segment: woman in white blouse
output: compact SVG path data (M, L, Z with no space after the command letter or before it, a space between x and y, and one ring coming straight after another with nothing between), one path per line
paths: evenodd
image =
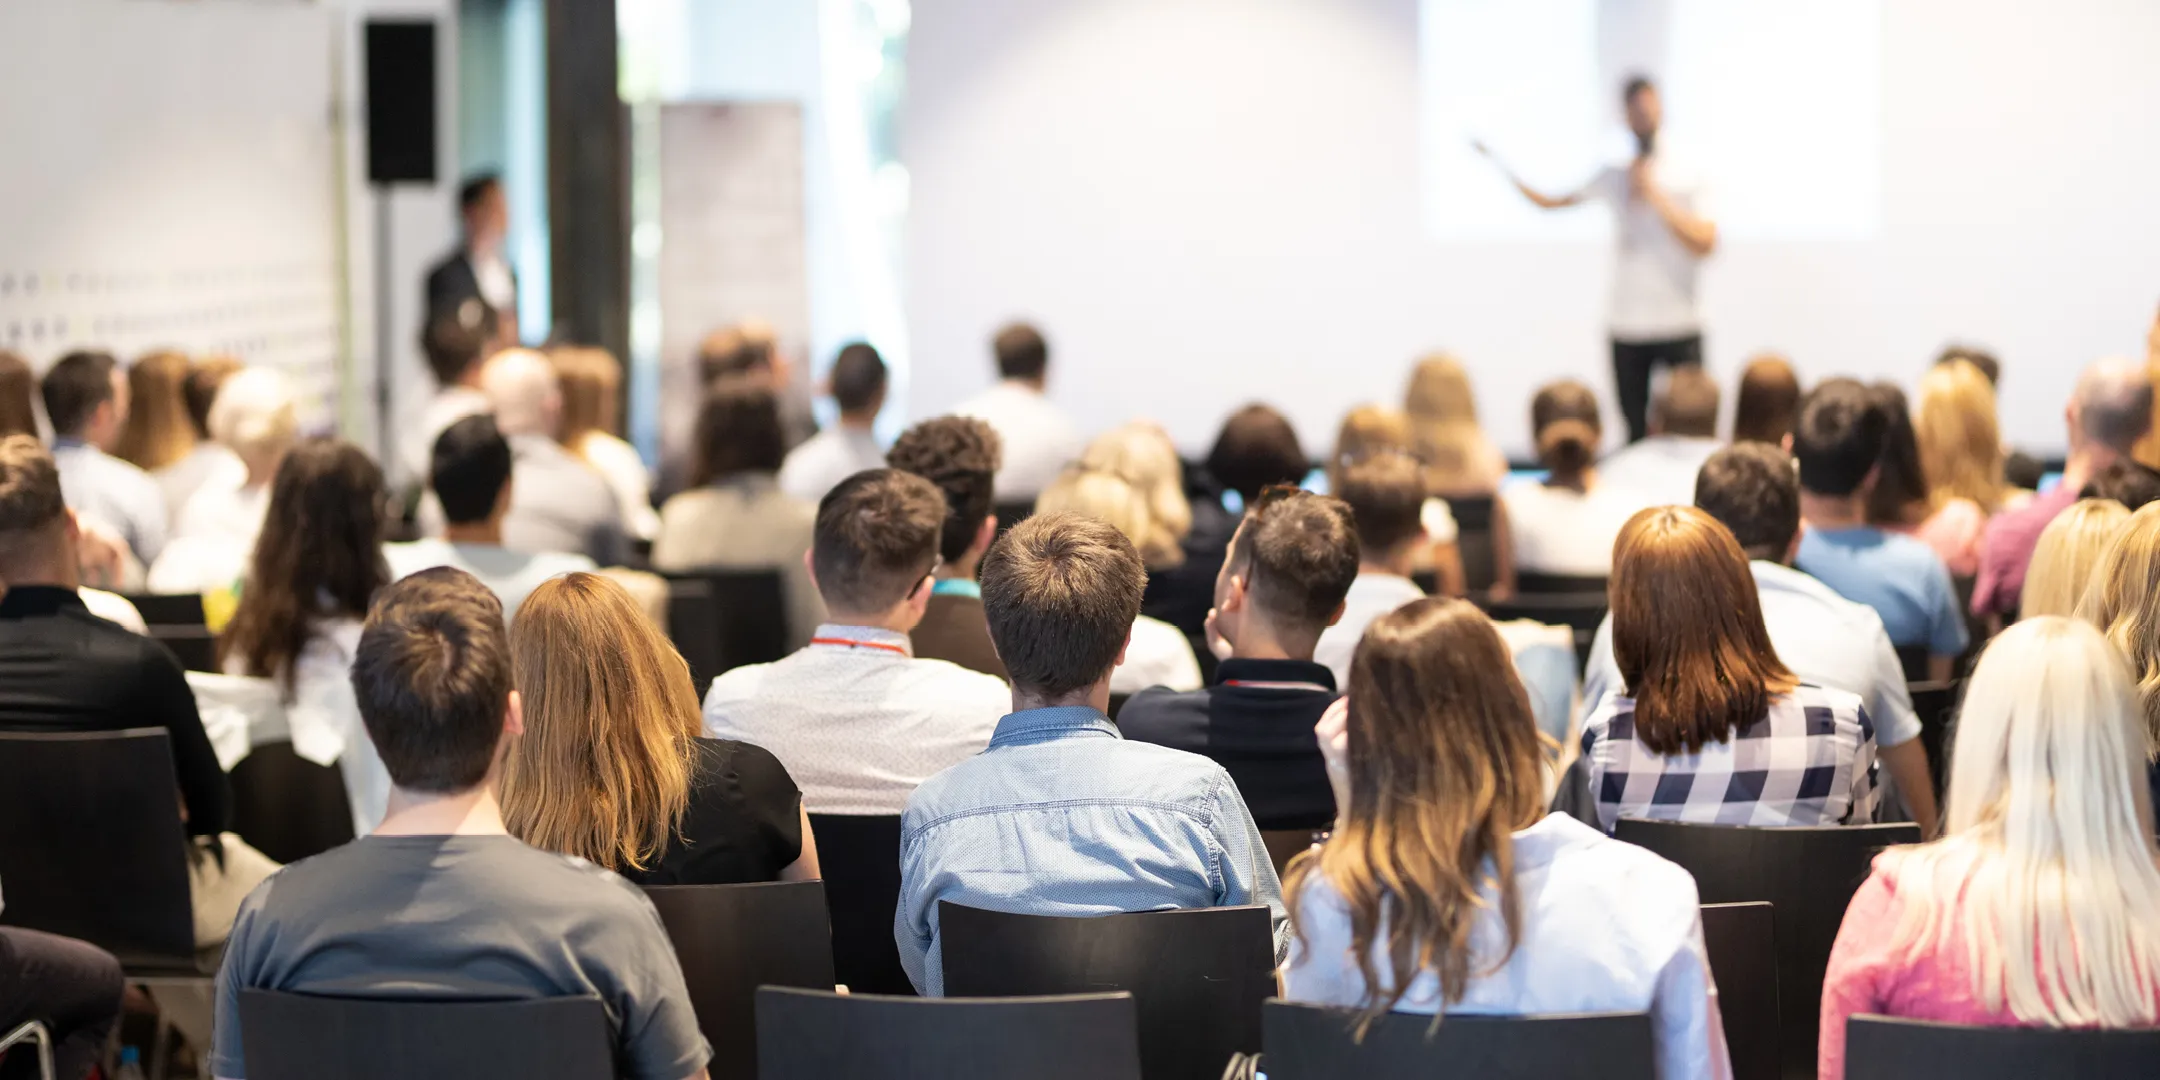
M207 415L211 437L235 456L244 469L205 479L178 511L174 536L149 570L148 587L155 593L206 593L229 588L243 575L268 508L272 481L299 434L294 390L286 377L275 369L251 366L225 379Z
M296 445L285 457L270 487L268 508L238 609L218 640L219 661L225 673L276 680L283 693L295 751L314 760L339 760L358 836L372 830L385 813L389 782L361 723L348 674L370 601L390 578L381 550L386 501L382 472L360 448L334 439L312 439Z
M1586 385L1574 380L1563 380L1541 387L1532 401L1532 427L1538 455L1548 474L1542 482L1511 484L1502 491L1517 572L1574 577L1603 577L1610 573L1614 539L1641 502L1602 489L1595 465L1602 440L1602 427L1597 397Z
M1545 758L1525 692L1513 672L1507 649L1483 614L1466 601L1431 598L1413 602L1373 622L1355 654L1347 696L1329 711L1316 730L1341 810L1331 839L1290 864L1283 887L1297 934L1283 975L1286 999L1355 1009L1362 1025L1388 1012L1512 1015L1647 1011L1652 1019L1660 1080L1728 1077L1729 1064L1701 931L1696 887L1688 872L1640 848L1612 840L1567 816L1545 814Z
M621 366L611 353L599 348L570 347L555 349L549 355L558 375L563 401L558 440L565 449L601 474L616 496L626 530L636 539L651 540L659 533L659 515L651 501L651 476L638 451L616 433L620 406Z

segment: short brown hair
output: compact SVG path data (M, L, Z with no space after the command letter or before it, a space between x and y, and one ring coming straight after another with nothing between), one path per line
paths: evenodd
M56 464L50 452L32 435L16 434L0 438L0 537L10 538L46 527L63 515L65 505Z
M1728 528L1749 557L1781 562L1801 524L1797 468L1791 456L1780 447L1760 442L1742 442L1718 449L1699 469L1694 490L1694 505Z
M243 369L245 364L233 356L210 356L193 361L186 376L182 379L181 390L191 423L199 439L210 440L209 415L224 381Z
M1612 640L1617 668L1634 702L1635 737L1656 754L1695 753L1711 741L1722 742L1765 717L1773 697L1791 690L1797 681L1778 657L1768 635L1747 557L1730 531L1704 511L1690 507L1652 507L1634 515L1617 538L1611 584Z
M1016 322L1003 327L993 339L992 345L1000 376L1007 379L1025 379L1041 377L1047 369L1048 346L1041 333L1031 325Z
M37 426L32 401L36 386L36 379L27 361L17 354L6 350L0 350L0 435L24 434L37 435Z
M1732 436L1734 442L1762 442L1777 445L1793 432L1797 417L1801 388L1792 363L1777 354L1764 354L1750 361L1743 370L1737 389Z
M1227 489L1238 492L1249 506L1261 492L1273 484L1298 484L1312 468L1292 425L1277 409L1255 402L1235 411L1225 422L1205 462L1209 474Z
M1540 460L1554 474L1564 477L1575 477L1594 463L1602 437L1602 427L1596 394L1578 380L1564 379L1542 386L1532 398L1531 411L1533 436Z
M40 387L48 418L56 435L65 437L79 434L99 407L115 395L112 376L119 364L110 353L95 351L76 351L63 356L46 371Z
M1282 621L1316 632L1325 627L1341 605L1359 571L1360 547L1351 507L1343 500L1279 485L1263 491L1235 534L1227 559L1234 572L1241 567L1255 602L1264 610Z
M1001 463L1001 442L995 430L979 418L942 416L920 422L902 433L886 456L889 466L925 478L939 487L946 498L947 514L940 536L939 555L949 563L961 559L994 509L994 477Z
M443 567L417 572L381 590L368 616L349 675L364 725L393 783L407 790L444 793L467 791L484 781L500 739L513 675L500 601L485 585L463 570Z
M741 472L777 472L787 452L776 396L769 387L749 376L726 376L714 382L697 417L695 429L697 460L692 483L699 486Z
M1071 513L1040 513L1014 526L993 544L982 565L981 590L990 636L1015 688L1051 697L1093 685L1113 667L1139 613L1147 575L1136 548L1124 534L1108 523Z
M463 305L438 311L423 328L421 339L422 352L430 370L440 386L457 384L473 368L485 359L490 345L498 335L498 315L483 302L469 301Z
M1690 437L1715 437L1721 394L1717 382L1698 365L1682 365L1672 370L1652 407L1652 413L1662 434Z
M947 513L941 490L922 477L890 468L855 473L831 489L818 504L811 558L820 594L832 610L853 613L881 612L907 598L936 565L938 540Z
M1379 454L1342 468L1336 493L1348 506L1356 526L1358 542L1366 552L1376 555L1391 551L1422 532L1422 510L1426 495L1421 467L1408 454Z

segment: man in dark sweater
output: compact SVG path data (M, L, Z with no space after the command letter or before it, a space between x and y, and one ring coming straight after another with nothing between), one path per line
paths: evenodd
M1209 618L1211 647L1224 658L1210 686L1183 694L1158 687L1136 694L1119 713L1117 724L1125 737L1206 755L1229 771L1260 829L1269 831L1325 828L1334 821L1335 805L1313 728L1338 693L1332 673L1312 659L1320 634L1342 615L1344 599L1359 569L1359 547L1351 511L1343 501L1278 485L1260 494L1238 528L1217 581L1215 607Z
M920 621L910 635L918 657L944 660L1004 679L1008 674L990 641L976 569L996 535L993 482L1001 460L999 436L984 420L942 415L905 430L887 454L889 467L928 479L944 492L948 512L941 532L933 592Z

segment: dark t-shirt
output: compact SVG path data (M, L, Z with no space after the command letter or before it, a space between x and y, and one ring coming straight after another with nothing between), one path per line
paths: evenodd
M368 837L282 868L251 893L241 906L218 976L212 1072L236 1080L246 1077L238 1003L240 990L257 989L351 997L500 1000L596 995L608 1010L624 1075L642 1080L682 1080L702 1069L711 1056L692 1010L678 961L651 904L636 886L581 859L537 850L506 835Z
M778 759L761 747L739 741L697 738L697 759L688 806L677 834L651 870L625 872L625 877L640 885L705 885L770 882L801 855L801 794Z
M1125 704L1116 721L1124 737L1205 755L1228 770L1261 830L1318 829L1328 827L1336 817L1334 798L1313 728L1337 695L1332 674L1325 666L1310 661L1233 659L1222 661L1216 681L1202 690L1178 693L1159 687L1137 693Z

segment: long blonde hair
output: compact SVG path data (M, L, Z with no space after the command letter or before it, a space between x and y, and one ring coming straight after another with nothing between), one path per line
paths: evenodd
M1967 498L1992 514L2001 504L2005 491L2002 453L1994 388L1979 369L1968 361L1958 360L1933 366L1920 381L1918 406L1914 418L1914 431L1931 504L1938 507L1952 498Z
M1946 948L1961 922L1974 999L2027 1025L2111 1027L2149 1026L2160 1020L2160 887L2141 727L2130 704L2131 678L2120 656L2093 626L2051 616L2019 621L1984 652L1969 682L1949 778L1946 837L1935 843L1882 856L1906 905L1894 935L1909 963Z
M1081 458L1038 496L1036 507L1039 512L1070 511L1102 519L1126 534L1150 571L1174 568L1184 562L1183 542L1192 528L1192 511L1183 489L1183 468L1174 445L1162 429L1147 422L1132 422L1105 433L1088 445Z
M522 604L508 631L526 726L507 759L500 790L508 831L535 847L575 855L616 871L647 869L663 853L686 811L701 720L698 698L686 663L620 585L594 573L574 572L541 584Z
M583 445L590 433L616 435L621 375L620 365L605 349L586 347L564 347L552 350L548 355L556 370L562 397L562 406L558 430L558 442L575 456L584 457Z
M1330 843L1297 857L1287 869L1284 894L1301 939L1306 921L1298 917L1306 883L1316 876L1333 887L1350 915L1351 949L1364 985L1360 1027L1394 1008L1423 972L1435 973L1443 1006L1462 1000L1471 980L1505 964L1521 937L1521 905L1514 878L1513 833L1534 824L1544 813L1543 754L1529 702L1498 633L1484 614L1465 600L1419 599L1373 622L1354 653L1349 681L1348 748L1349 798ZM1506 931L1500 955L1472 955L1471 941L1477 922L1496 907ZM1381 971L1375 952L1385 952L1388 971Z
M2073 616L2109 543L2130 517L2130 511L2115 499L2085 498L2056 516L2039 535L2024 579L2019 606L2021 618L2048 615Z
M129 410L115 448L116 455L146 470L158 470L179 461L194 449L197 439L181 388L190 368L186 355L173 351L158 351L142 356L128 370Z
M1405 393L1404 406L1414 450L1424 464L1427 490L1436 495L1490 492L1500 479L1495 464L1503 460L1480 426L1473 389L1465 366L1452 355L1437 352L1421 360L1414 368Z
M2077 606L2077 616L2102 630L2127 661L2143 711L2147 759L2160 758L2160 503L2155 503L2131 514L2105 549Z

